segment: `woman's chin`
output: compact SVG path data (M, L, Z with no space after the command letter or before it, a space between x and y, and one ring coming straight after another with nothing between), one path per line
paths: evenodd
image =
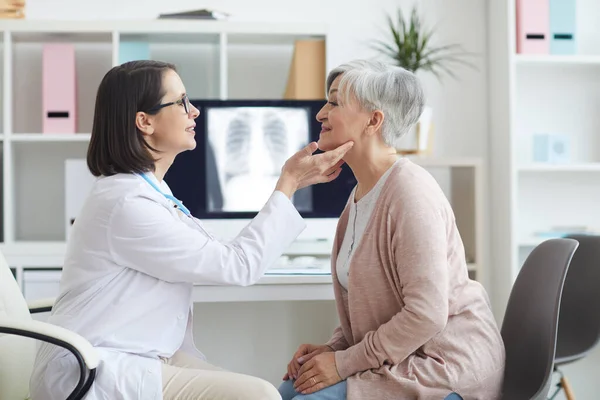
M336 146L326 140L321 139L317 142L319 150L324 151L328 151L333 150Z
M193 137L189 142L187 147L186 150L194 150L196 148L197 144L196 140Z

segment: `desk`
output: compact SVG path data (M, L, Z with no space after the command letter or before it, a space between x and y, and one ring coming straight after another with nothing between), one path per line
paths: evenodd
M254 285L246 287L234 286L218 286L198 285L194 287L192 299L194 303L238 302L261 301L291 301L314 300L334 300L331 274L299 275L284 275L266 274Z
M331 275L275 275L267 274L255 284L247 287L233 286L209 286L199 285L194 287L192 297L194 304L194 340L199 349L208 357L209 362L229 370L263 378L275 385L279 386L287 364L301 343L313 343L322 344L328 341L339 322L334 294Z

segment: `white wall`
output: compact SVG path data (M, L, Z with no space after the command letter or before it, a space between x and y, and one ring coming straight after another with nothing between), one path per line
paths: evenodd
M231 13L232 19L259 21L325 22L330 26L327 47L328 69L355 58L371 57L375 55L368 44L374 40L385 38L385 12L394 12L397 4L410 5L413 1L383 0L300 0L296 1L268 0L206 0L201 3L190 0L167 2L163 0L118 0L92 1L70 0L27 0L27 19L77 20L100 19L141 19L154 18L160 13L207 7ZM300 342L326 341L337 319L334 302L303 303L205 304L195 306L197 342L212 362L231 369L265 378L278 385L289 357ZM473 60L478 65L478 71L461 68L456 70L459 82L447 77L441 85L432 75L422 75L426 88L429 104L434 110L434 154L440 156L471 156L487 158L488 115L487 104L486 26L487 0L420 0L419 4L429 26L437 25L437 39L440 44L461 43L467 51L478 54Z

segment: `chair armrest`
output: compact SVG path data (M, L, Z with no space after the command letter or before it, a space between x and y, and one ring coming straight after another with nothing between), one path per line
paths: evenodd
M43 322L32 320L27 321L6 319L0 319L0 333L10 334L27 337L47 342L61 347L71 352L78 361L80 373L79 380L73 392L69 395L68 400L79 400L83 399L93 383L96 375L96 369L99 363L99 357L97 352L89 342L81 336L64 328Z
M99 358L96 349L84 338L78 334L61 327L44 322L32 320L28 321L5 319L0 319L0 333L5 333L28 337L55 344L80 355L88 369L94 369L98 366Z
M30 313L34 313L47 312L51 310L55 302L56 298L52 297L53 298L45 298L33 300L27 303Z

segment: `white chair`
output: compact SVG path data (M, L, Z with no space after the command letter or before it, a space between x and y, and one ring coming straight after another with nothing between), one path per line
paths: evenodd
M89 342L79 335L61 327L32 319L31 313L49 311L53 303L52 299L37 301L33 303L27 304L3 255L0 252L0 400L28 399L29 395L29 382L33 367L37 341L32 339L44 341L60 346L70 351L77 358L81 371L79 381L76 387L68 399L82 399L92 385L99 360L96 351Z

